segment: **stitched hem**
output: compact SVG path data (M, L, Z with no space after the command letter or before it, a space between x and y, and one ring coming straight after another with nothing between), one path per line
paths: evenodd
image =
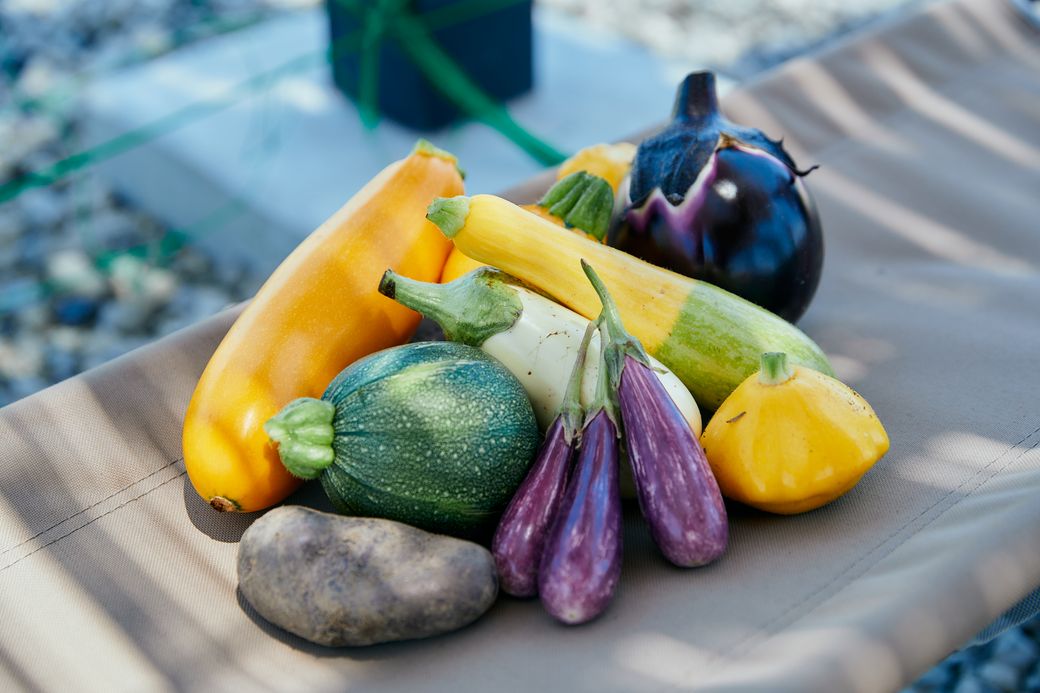
M36 553L62 540L102 518L138 500L171 482L181 478L186 475L186 471L182 470L174 476L159 483L145 491L127 500L57 537L40 545L9 563L0 567L0 574ZM41 536L67 522L81 515L154 476L160 472L166 470L182 460L178 459L171 462L158 469L134 483L127 486L88 507L74 514L14 546L8 548L2 553L7 553L30 543Z
M868 572L871 567L888 556L984 485L1002 471L1040 446L1040 437L1027 448L1018 447L1040 432L1040 425L1030 433L1014 444L969 477L887 536L869 551L862 555L831 579L775 617L757 626L756 631L713 653L705 660L710 663L717 661L724 655L744 655L754 651L773 639L780 632L766 633L760 632L780 626L785 628L801 620L823 605L831 601L845 589ZM973 487L914 530L886 551L879 553L883 546L973 481L978 481ZM832 587L862 564L871 559L875 559L853 575L835 591L799 613L800 609ZM1020 453L1012 457L986 474L984 472L1016 449L1021 449ZM728 661L712 672L713 677L726 670L734 662Z

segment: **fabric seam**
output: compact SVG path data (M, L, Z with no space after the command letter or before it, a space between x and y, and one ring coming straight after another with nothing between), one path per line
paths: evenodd
M22 547L71 520L97 507L176 464L183 461L182 457L169 462L143 477L115 491L107 496L51 525L19 543L0 551L1 556ZM143 494L132 499L93 519L71 531L40 547L32 552L49 545L66 537L81 528L94 521L158 488L173 479L183 476L185 472L181 472L180 474L159 484ZM5 567L0 568L0 572L20 561L32 554L30 553Z
M875 555L888 542L936 508L974 480L979 481L974 487L894 545L876 559L882 560L971 495L1006 468L1040 446L1040 437L1027 448L1019 448L1022 444L1040 433L1040 425L1030 433L1012 445L972 475L884 538L869 551L858 558L830 580L773 618L756 626L763 630L782 625L786 627L804 618L822 605L832 600L845 589L869 571L870 565L850 578L832 594L803 611L799 612L806 604L848 575L858 566ZM758 648L776 636L778 632L770 633L741 653L733 651L752 641L759 635L757 631L738 640L729 646L715 652L707 661L717 661L723 654L745 654ZM1021 453L993 469L981 479L977 478L995 464L1016 449L1020 449ZM717 674L728 667L724 666L713 672Z

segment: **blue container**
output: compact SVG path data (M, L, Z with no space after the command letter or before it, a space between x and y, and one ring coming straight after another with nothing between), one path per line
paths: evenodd
M480 15L466 21L436 30L431 34L439 45L478 86L492 98L502 102L531 90L532 84L532 48L531 1L524 1ZM442 128L466 116L434 87L389 35L382 43L379 51L378 108L380 114L413 129L432 130ZM360 24L358 16L335 0L326 0L333 54L331 70L338 88L354 100L358 97L360 52L352 46L335 49L347 43L343 38L358 35ZM474 5L467 0L412 0L413 9L419 16L456 4Z

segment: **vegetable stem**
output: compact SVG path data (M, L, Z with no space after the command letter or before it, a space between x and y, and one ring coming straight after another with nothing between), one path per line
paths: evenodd
M789 380L794 374L788 363L786 353L782 352L767 352L762 355L760 363L759 382L766 385L776 385L781 384Z
M439 323L448 340L479 347L489 338L512 327L523 313L523 306L515 290L504 281L502 272L489 268L480 268L447 284L422 282L404 277L388 269L379 283L379 292Z
M601 348L606 355L606 361L610 382L614 390L619 389L624 358L627 354L649 367L649 358L641 343L626 331L621 320L618 309L606 287L593 268L582 258L581 265L599 297L602 305L602 310L599 320L603 322Z
M715 74L708 71L689 73L680 85L674 108L673 119L687 120L694 123L713 119L718 116L719 110L717 95Z
M583 425L584 409L581 403L581 386L584 375L587 353L593 334L597 331L598 321L590 321L587 326L582 338L574 365L568 381L559 413L564 429L565 441L570 445L579 435Z
M293 476L303 479L313 479L318 477L324 469L331 465L335 456L332 446L334 431L332 423L335 413L335 406L330 402L313 398L300 398L291 402L264 424L264 430L271 439L278 443L278 450L282 463Z
M424 138L420 138L416 142L411 153L443 159L453 164L461 177L465 180L465 173L458 163L457 157L449 152L434 145Z
M613 382L614 371L616 368L619 381L622 356L611 342L608 328L605 320L599 319L595 321L600 333L600 365L595 394L591 404L587 409L585 423L586 427L600 410L605 411L620 438L621 433L620 418L618 411L617 394L618 387ZM616 365L611 361L617 361Z
M467 196L458 196L449 198L438 197L429 205L426 217L436 225L447 238L454 238L464 226L469 213L470 201Z
M554 184L537 204L562 221L569 228L574 227L602 241L609 229L614 202L614 194L611 185L604 179L584 171L578 171L565 177Z

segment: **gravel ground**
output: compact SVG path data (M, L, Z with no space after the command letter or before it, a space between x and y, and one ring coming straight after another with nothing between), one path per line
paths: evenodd
M259 280L246 265L208 256L196 248L178 243L176 232L122 200L100 180L87 173L29 191L0 206L0 406L197 321L252 293ZM317 2L311 0L0 0L0 182L53 163L79 150L75 93L79 84L96 74L149 58L189 42L255 22L272 13ZM700 0L540 0L541 4L572 13L645 44L662 55L712 67L741 79L825 43L876 17L897 12L921 0ZM996 691L1040 691L1040 619L1034 619L984 645L958 651L906 690L969 693Z

